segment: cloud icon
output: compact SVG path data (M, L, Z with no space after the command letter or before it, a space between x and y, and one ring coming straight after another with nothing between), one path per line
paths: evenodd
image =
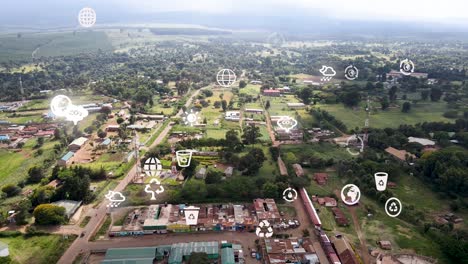
M125 201L126 198L119 192L110 191L104 196L111 202L121 202Z
M336 75L336 71L331 67L323 65L322 64L322 68L319 70L322 75L328 77L332 77Z

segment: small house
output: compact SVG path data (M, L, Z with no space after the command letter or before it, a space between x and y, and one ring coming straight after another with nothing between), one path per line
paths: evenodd
M195 177L198 179L204 179L206 177L207 169L204 167L203 167L196 173Z
M390 241L386 241L382 240L378 242L378 244L382 249L387 250L391 250L392 248L391 242Z
M327 182L328 178L328 174L326 173L315 173L314 175L314 179L317 183L317 184L321 185L325 185Z
M225 176L227 177L231 177L233 174L233 167L227 167L225 171L224 172Z
M266 96L274 97L278 97L282 94L281 93L279 90L270 89L265 89L267 90L263 90L263 95Z
M61 166L67 166L71 160L71 159L74 155L75 153L71 151L66 154L58 161L58 165Z
M88 140L88 139L84 137L80 137L71 142L68 146L68 150L71 151L75 152L79 150Z

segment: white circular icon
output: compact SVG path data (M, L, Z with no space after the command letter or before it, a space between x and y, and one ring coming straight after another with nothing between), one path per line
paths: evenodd
M96 22L96 13L94 9L87 7L85 7L79 11L78 18L79 24L84 27L88 28L93 26Z
M362 138L356 135L353 135L349 137L346 142L346 149L351 155L356 156L363 152L364 148L364 142ZM354 151L350 148L350 146L354 148L356 148L356 146L359 150L358 152Z
M354 79L358 78L359 71L355 66L351 65L345 69L345 78L349 80L356 80Z
M289 187L283 191L283 199L288 202L292 202L297 199L298 195L297 191L293 188Z
M402 209L402 205L400 200L394 197L392 197L388 199L385 204L385 211L389 217L396 217L401 213Z
M344 203L348 205L354 205L358 203L360 199L361 195L360 189L355 185L353 184L348 184L344 186L341 191L341 198Z
M154 177L159 176L162 170L162 165L159 159L152 157L146 160L143 167L144 172L147 176Z
M67 114L67 110L72 104L72 102L70 98L64 95L58 95L54 97L51 102L51 110L54 115L60 117L65 117Z
M192 108L189 112L185 112L184 115L183 120L186 126L187 125L193 126L197 124L198 124L200 119L199 112L193 111Z
M281 46L286 42L285 38L281 33L275 32L271 34L267 37L267 42L272 45L275 46Z
M225 87L229 87L236 82L236 76L235 72L229 69L221 69L217 74L217 81L220 86Z
M407 59L406 59L400 62L400 72L404 75L410 75L414 72L414 68L415 68L414 64L411 60Z
M259 224L256 229L256 235L259 237L264 237L268 238L272 236L273 234L273 229L270 225L270 223L266 220L262 220Z

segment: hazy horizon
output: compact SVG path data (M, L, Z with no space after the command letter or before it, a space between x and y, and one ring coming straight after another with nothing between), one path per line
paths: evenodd
M404 31L417 28L426 32L433 30L440 32L451 31L468 31L468 19L464 13L468 8L468 4L460 0L448 0L441 2L428 4L428 2L396 0L390 3L367 0L344 1L338 0L319 1L313 0L257 0L253 1L241 0L200 0L195 2L186 0L165 1L137 0L87 0L69 1L46 0L38 2L33 0L19 0L19 1L3 3L0 12L0 21L3 28L18 26L46 28L72 27L77 25L76 17L79 10L84 7L90 7L96 10L97 16L97 26L105 24L120 23L171 23L196 24L213 27L237 29L266 29L308 31L318 30L323 32L323 27L341 27L345 31L353 31L357 24L361 28L380 26L399 28Z

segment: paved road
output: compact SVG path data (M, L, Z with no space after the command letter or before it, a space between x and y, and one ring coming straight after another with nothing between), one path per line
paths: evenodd
M107 205L108 203L107 199L104 199L98 207L97 209L90 209L86 215L91 216L90 222L86 226L85 228L81 229L86 234L82 237L78 237L67 250L57 263L62 264L70 263L74 260L79 253L87 249L90 242L88 241L91 237L101 225L105 220L108 209ZM126 176L122 179L114 190L119 192L123 191L126 187L132 180L137 172L137 165L135 164L130 170ZM161 143L167 135L171 129L173 125L172 123L169 123L163 130L149 148L151 148ZM201 89L196 91L195 91L187 101L185 105L186 107L190 106L192 101L199 93ZM181 109L177 114L176 117L180 117L183 113ZM78 233L75 228L71 233Z

